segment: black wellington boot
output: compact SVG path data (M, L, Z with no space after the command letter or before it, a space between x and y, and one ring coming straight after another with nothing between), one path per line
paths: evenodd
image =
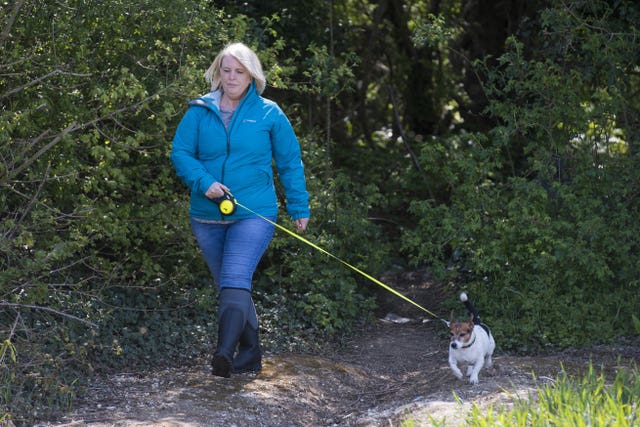
M239 345L238 352L232 363L232 373L237 374L251 372L258 372L262 369L261 360L261 351L259 341L259 334L258 329L253 327L247 322L239 340Z
M225 309L219 319L217 348L212 359L212 375L228 378L231 373L233 356L240 337L245 328L245 316L242 310L233 306Z

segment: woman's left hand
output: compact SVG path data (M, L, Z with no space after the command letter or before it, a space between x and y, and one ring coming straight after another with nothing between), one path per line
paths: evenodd
M305 231L307 227L309 219L310 218L300 218L296 220L295 219L296 230L299 232Z

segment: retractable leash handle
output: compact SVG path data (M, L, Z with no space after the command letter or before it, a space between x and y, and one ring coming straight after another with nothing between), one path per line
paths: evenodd
M237 207L237 201L233 195L229 192L225 190L222 196L212 199L212 201L218 205L218 208L221 213L226 216L232 215L236 211Z

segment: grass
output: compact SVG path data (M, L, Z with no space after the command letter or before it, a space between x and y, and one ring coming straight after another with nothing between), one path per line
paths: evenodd
M578 427L629 427L640 426L640 375L637 369L632 370L622 369L618 371L613 381L607 381L603 373L597 373L591 365L588 371L582 378L572 378L565 372L552 383L541 387L528 399L519 399L510 407L491 407L483 409L474 404L463 425L470 427L493 427L497 426L512 427L531 427L546 426L561 427L565 426ZM431 420L432 426L445 426L444 421ZM415 426L412 420L401 425L407 427Z

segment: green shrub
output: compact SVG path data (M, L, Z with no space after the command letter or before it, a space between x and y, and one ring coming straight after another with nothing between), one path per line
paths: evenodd
M576 3L558 5L542 11L541 52L530 59L521 43L511 38L508 51L497 60L501 66L487 70L490 79L485 86L490 99L489 111L500 124L485 135L460 134L436 139L422 149L421 158L424 168L440 178L438 185L449 190L446 200L415 201L410 208L419 225L403 234L403 248L414 264L429 263L440 278L468 288L494 330L498 342L506 349L531 350L546 346L570 346L611 340L618 336L636 334L632 320L640 300L640 268L633 255L638 251L640 201L635 184L640 180L637 149L640 139L635 124L640 116L640 103L624 95L639 88L640 82L636 77L629 78L636 66L632 59L640 54L640 39L631 18L638 12L627 3L613 12L605 2L595 2L592 8ZM606 44L606 51L595 48Z
M92 372L112 366L159 361L161 356L191 355L185 342L197 334L188 318L207 317L201 303L207 292L200 284L191 289L205 269L189 233L184 198L175 196L183 192L168 162L169 141L189 94L202 80L202 70L210 64L214 41L228 38L207 2L185 0L181 5L162 0L133 7L130 2L112 1L107 8L100 2L71 0L62 2L15 3L10 14L0 14L5 36L0 43L3 71L0 81L3 108L0 112L0 263L0 327L4 356L10 348L12 357L0 357L0 416L20 424L67 409ZM212 11L204 19L202 9Z
M329 336L346 331L355 324L368 319L375 305L372 290L376 285L336 259L281 230L277 230L274 239L261 264L256 289L263 311L261 319L264 328L275 331L281 327L286 331L300 331L292 334L291 340L299 342L301 336L314 337ZM374 186L355 188L346 176L339 175L329 181L316 179L314 167L320 168L321 153L310 148L306 150L309 176L308 185L311 196L311 220L307 231L300 236L336 257L375 277L388 266L388 247L383 242L380 229L368 219L368 211L380 196ZM293 231L290 221L284 216L281 220L281 225Z
M276 15L259 23L242 15L228 16L207 0L157 1L138 4L117 0L105 8L102 2L69 0L60 2L17 2L10 15L2 13L0 96L4 102L0 114L0 249L0 330L4 344L0 354L0 418L26 424L68 408L92 372L127 366L146 366L191 358L208 350L215 330L215 290L188 223L188 192L175 175L168 158L173 132L186 107L186 101L207 90L202 74L224 43L238 39L257 46L270 81L282 88L290 66L276 60L286 46L268 26L278 20ZM345 328L371 308L371 298L358 294L360 280L299 242L278 235L262 267L257 295L266 312L264 326L276 333L290 323L325 335ZM314 218L309 237L359 266L375 273L382 265L384 247L364 244L379 235L367 219L367 206L376 192L371 188L355 191L343 179L336 184L344 200L335 200L319 182L312 190ZM357 242L355 256L338 242L348 237ZM323 169L325 157L311 158L309 168ZM361 200L347 200L352 191ZM318 48L317 57L329 55ZM337 209L330 205L337 202L345 206Z

